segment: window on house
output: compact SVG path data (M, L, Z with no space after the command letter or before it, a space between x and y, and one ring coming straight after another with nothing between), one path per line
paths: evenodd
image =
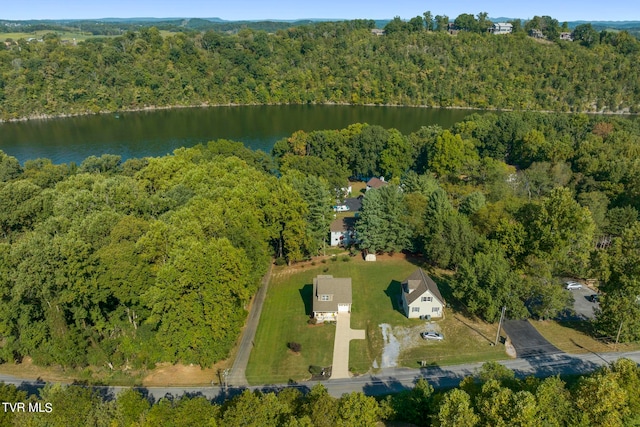
M321 295L321 301L330 301L330 296L328 295Z
M424 302L428 301L427 300L427 297L421 297L421 301Z
M420 311L420 307L412 307L412 312L418 312Z
M439 312L439 307L433 307L432 310L432 312Z

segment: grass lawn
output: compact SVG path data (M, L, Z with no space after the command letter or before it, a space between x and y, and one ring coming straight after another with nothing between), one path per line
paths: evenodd
M559 349L570 354L578 354L594 352L609 352L616 351L615 345L598 339L594 338L588 322L580 321L557 322L557 321L534 321L529 321L538 331L545 338L551 343ZM622 351L632 351L640 349L640 343L631 343L629 344L618 344L617 350Z
M426 361L429 366L439 366L506 359L504 345L490 346L495 340L498 325L490 324L479 321L472 321L458 314L453 314L449 311L446 318L437 322L444 337L443 341L431 341L423 340L421 345L402 352L398 361L400 365L413 368L420 367L420 361Z
M367 373L371 368L374 360L379 360L385 345L379 325L385 322L393 327L418 328L424 324L424 320L406 318L396 302L400 293L400 282L410 275L417 267L416 260L409 260L399 254L394 257L385 256L379 257L377 262L365 262L359 257L350 258L349 262L331 260L313 265L274 268L268 292L246 374L250 384L278 383L308 379L310 375L307 370L310 365L331 366L335 326L329 325L308 326L307 321L311 312L312 278L319 274L330 274L336 277L352 277L353 301L351 323L352 329L365 329L367 339L350 341L350 370L355 373ZM438 322L445 336L443 343L419 342L419 346L400 355L399 364L403 366L416 367L419 360L426 360L430 363L442 365L485 360L493 360L506 357L502 346L490 347L489 342L495 339L496 326L470 320L448 308L446 312L446 319ZM445 299L449 301L450 293L446 278L433 277L438 283ZM285 344L293 340L303 345L300 354L291 353Z

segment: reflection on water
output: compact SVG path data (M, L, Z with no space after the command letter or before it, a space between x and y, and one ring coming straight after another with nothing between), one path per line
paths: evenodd
M380 125L386 128L395 128L406 134L417 130L422 126L438 124L446 128L473 112L469 111L401 107L303 106L256 106L191 108L138 112L130 112L0 124L0 150L22 161L38 158L50 158L54 163L79 162L90 155L113 154L121 155L123 160L134 157L160 156L173 152L176 148L219 139L227 139L244 142L249 147L269 152L276 141L298 130L340 129L357 122Z

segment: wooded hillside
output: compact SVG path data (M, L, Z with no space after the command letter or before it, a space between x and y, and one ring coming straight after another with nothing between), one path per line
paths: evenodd
M76 44L64 43L54 34L47 35L42 42L21 40L0 50L0 119L107 111L157 106L217 104L329 103L412 105L530 110L639 112L640 104L640 42L625 32L607 34L602 43L535 40L522 32L501 36L463 31L454 36L442 31L426 31L423 26L398 28L382 36L372 34L373 21L352 21L295 27L273 33L246 29L233 36L214 32L179 34L163 37L156 28L146 28L113 38L92 39Z

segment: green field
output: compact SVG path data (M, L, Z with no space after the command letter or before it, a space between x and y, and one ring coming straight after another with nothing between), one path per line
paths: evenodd
M349 262L337 261L317 262L316 266L274 268L272 277L246 374L250 384L279 383L309 379L308 369L310 365L331 366L335 326L326 324L313 326L306 324L311 310L312 278L319 274L330 274L336 277L352 277L353 299L351 327L355 329L366 329L367 340L352 340L350 347L350 370L357 374L368 372L372 367L375 360L379 361L385 345L379 325L385 322L393 327L419 328L425 321L416 319L407 319L399 309L396 302L400 291L400 282L410 275L417 267L416 262L397 256L393 258L384 257L373 263L366 263L359 257L351 258ZM430 364L442 365L505 358L504 347L490 347L491 337L495 338L496 326L467 319L447 308L445 320L437 322L447 338L442 343L419 342L418 346L400 354L398 362L401 366L418 367L419 360L425 360ZM286 346L291 340L303 345L300 354L292 353ZM445 299L450 295L446 280L436 278L440 283Z
M91 33L75 31L63 31L41 30L42 31L26 32L4 33L0 33L0 41L5 41L9 39L16 41L20 39L27 39L32 38L41 39L45 34L54 33L58 35L61 40L67 40L72 41L75 37L76 41L79 41L86 40L86 39L94 37ZM99 37L105 37L104 35Z

